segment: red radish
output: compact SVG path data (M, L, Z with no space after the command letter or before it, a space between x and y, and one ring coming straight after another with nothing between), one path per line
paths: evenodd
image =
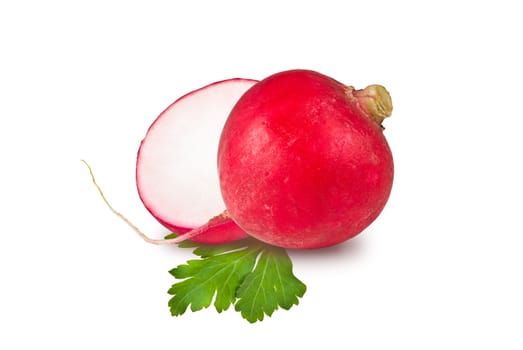
M388 200L393 180L393 159L381 125L383 119L392 113L392 104L389 93L382 86L372 85L362 90L356 90L320 73L304 70L293 70L272 75L253 86L240 98L229 115L221 135L218 154L218 167L221 190L229 217L251 236L270 244L287 248L320 248L340 243L358 234L376 219Z
M319 73L306 70L291 70L273 75L257 83L249 80L231 80L213 84L182 97L166 110L150 128L140 148L137 164L137 183L141 199L152 214L168 228L187 232L174 239L158 240L148 238L106 202L113 212L124 220L146 241L157 244L173 244L189 239L205 243L221 243L245 237L245 233L269 244L286 248L308 249L325 247L340 243L355 236L371 224L383 210L391 191L394 171L392 154L383 133L382 121L392 113L391 97L381 85L371 85L360 91ZM217 186L215 165L209 166L216 155L212 147L198 154L201 139L218 139L223 121L218 117L229 114L219 138L218 155L218 173L223 203L219 194L209 195ZM194 196L196 188L203 197ZM193 126L200 125L205 133Z
M139 148L136 166L136 182L140 198L147 209L158 221L170 230L180 233L186 232L205 224L213 216L224 211L225 207L221 196L216 165L216 155L221 131L228 115L235 103L245 91L257 82L253 80L243 79L230 79L211 84L181 97L166 109L151 125ZM246 233L230 220L223 220L223 215L214 219L204 232L192 239L201 243L218 244L246 237Z

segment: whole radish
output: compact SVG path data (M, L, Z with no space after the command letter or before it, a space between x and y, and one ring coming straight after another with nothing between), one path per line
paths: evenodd
M264 242L281 247L306 249L326 247L340 243L358 234L372 223L382 211L389 197L393 181L393 160L390 148L383 134L382 120L392 113L391 97L382 86L372 85L362 90L356 90L320 73L307 70L292 70L275 74L252 86L236 103L227 120L221 134L218 151L218 171L221 191L228 216L248 234Z

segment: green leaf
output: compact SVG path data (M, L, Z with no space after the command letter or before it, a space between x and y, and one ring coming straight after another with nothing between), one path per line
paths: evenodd
M189 260L186 265L181 265L169 271L176 279L186 279L174 285L169 289L168 293L174 296L169 302L172 316L180 315L184 313L189 305L191 305L191 310L196 311L209 306L214 296L216 295L214 304L217 311L220 312L227 309L235 300L236 287L242 281L246 274L250 272L254 266L258 252L257 250L245 249L217 255L211 255L200 260Z
M303 296L306 289L305 285L292 274L292 263L284 249L273 247L253 239L249 238L229 243L218 245L205 245L192 242L183 246L195 248L193 254L200 256L199 260L192 260L171 270L170 274L180 281L176 283L169 289L168 293L173 296L168 302L172 316L182 315L190 307L190 311L197 311L210 306L213 302L218 313L228 309L231 305L235 305L235 310L240 312L243 318L252 323L263 320L264 315L271 316L278 307L285 309L298 304L298 298Z
M235 306L236 310L241 312L242 316L250 322L262 321L265 314L270 316L279 306L287 310L299 303L298 297L302 297L306 290L306 286L292 274L292 263L285 250L280 248L272 247L267 247L261 254L257 265L254 271L246 276L239 288L236 295L239 299Z
M177 237L178 235L177 233L173 232L171 232L171 233L165 236L164 235L164 239L173 239Z

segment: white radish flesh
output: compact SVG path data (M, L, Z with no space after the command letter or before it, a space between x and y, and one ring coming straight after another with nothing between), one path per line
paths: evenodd
M253 80L243 79L230 79L211 84L183 96L163 111L150 127L139 148L136 167L136 179L139 195L146 208L158 221L169 229L182 233L205 224L212 217L225 211L225 207L221 195L217 169L217 152L220 135L224 124L233 106L246 90L257 82ZM232 222L227 222L225 227L218 227L200 235L194 239L203 243L219 243L245 237L243 231ZM223 237L219 236L224 232L228 233Z

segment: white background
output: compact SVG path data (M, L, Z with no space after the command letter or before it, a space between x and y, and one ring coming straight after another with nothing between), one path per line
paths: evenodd
M245 349L333 347L351 349L523 349L522 222L522 97L521 9L518 1L287 1L239 2L221 1L90 1L3 1L0 5L0 323L0 349L102 349L131 347L145 349L198 348ZM377 82L389 88L395 109L384 130L395 156L396 178L390 201L380 218L359 237L337 247L311 252L291 252L296 275L309 287L299 306L289 311L279 311L261 323L249 324L231 310L218 315L212 308L173 319L168 312L166 291L174 281L167 271L190 257L188 250L147 245L107 210L93 187L81 158L89 160L111 203L152 236L160 237L164 232L140 204L134 185L134 162L139 142L156 116L180 95L214 81L233 77L260 78L288 68L312 68L358 88Z

